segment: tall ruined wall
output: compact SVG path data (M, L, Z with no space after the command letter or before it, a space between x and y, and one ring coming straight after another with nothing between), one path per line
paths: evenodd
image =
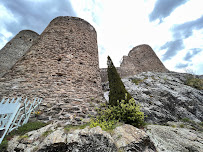
M168 71L160 60L152 49L149 45L143 44L145 45L140 45L135 47L129 52L128 56L123 56L123 59L121 63L120 67L117 67L117 70L120 75L122 78L134 75L138 73L150 71L160 72L164 72ZM102 70L101 68L101 76L102 82L108 81L107 74L107 69L103 68Z
M69 120L69 119L79 115L85 118L88 114L88 101L100 99L102 95L100 73L98 59L97 36L95 29L87 22L79 18L69 17L58 17L53 20L50 23L40 36L38 41L31 47L26 55L19 61L15 65L10 72L5 75L0 81L0 95L9 96L26 95L30 97L34 96L43 97L44 99L42 104L44 115L47 117L43 119L56 119Z
M130 69L133 65L133 68L136 73L150 71L164 72L167 71L167 70L163 64L152 49L149 45L140 45L135 47L129 52L128 57L129 58L123 58L123 60L120 66L122 69L126 68Z
M21 31L11 40L0 50L0 77L1 77L12 68L13 65L25 54L32 45L36 39L37 39L39 35L36 33L32 31L28 30L25 30Z

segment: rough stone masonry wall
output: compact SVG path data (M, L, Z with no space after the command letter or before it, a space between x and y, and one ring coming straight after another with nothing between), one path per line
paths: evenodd
M134 69L136 73L151 71L160 72L164 72L168 71L160 60L152 49L149 45L143 44L145 45L140 45L135 47L129 52L127 60L124 57L120 67L123 69L126 68L132 68L131 66L134 65ZM129 66L130 64L130 67Z
M0 77L1 77L12 68L15 63L25 54L32 45L36 39L37 39L39 35L36 33L32 31L28 30L25 30L21 31L11 40L0 50Z
M26 55L19 61L15 65L10 72L5 75L0 81L0 95L5 96L16 96L25 95L29 97L36 96L44 98L41 108L43 113L40 115L40 119L49 120L57 120L59 119L67 122L75 120L79 122L83 119L87 118L88 114L94 114L93 107L89 106L90 102L98 101L102 98L101 82L98 58L97 37L95 29L87 22L79 18L69 17L58 17L52 21L40 36L38 41L31 47Z
M129 52L128 56L123 56L123 59L121 64L120 67L117 67L117 70L121 77L122 78L130 76L143 72L151 71L158 72L164 72L168 71L160 60L152 49L149 45L143 44L145 45L140 45L135 47ZM102 82L104 82L108 81L107 73L107 69L103 68L99 71L101 72L100 76L101 75Z

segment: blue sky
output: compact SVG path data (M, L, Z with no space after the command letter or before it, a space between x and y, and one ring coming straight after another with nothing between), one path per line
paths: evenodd
M0 49L14 36L20 31L26 29L32 30L40 34L45 28L51 20L58 16L73 16L82 18L86 20L95 27L97 32L100 67L106 67L106 60L108 55L110 55L115 65L119 66L121 60L123 55L127 55L130 50L134 47L141 44L146 44L150 45L166 67L170 70L179 72L192 71L197 74L203 74L203 17L202 0L124 0L54 0L0 0Z

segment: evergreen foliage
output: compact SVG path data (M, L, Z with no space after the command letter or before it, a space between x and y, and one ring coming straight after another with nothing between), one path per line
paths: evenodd
M117 125L118 127L119 122L133 125L134 126L139 127L144 125L144 113L140 111L140 107L139 104L136 105L135 101L132 97L128 102L127 99L127 95L126 93L125 99L120 101L117 101L117 106L106 105L100 108L96 109L98 114L98 116L97 117L92 119L90 123L90 127L100 126L103 130L107 130L116 128Z
M107 60L108 70L107 68L108 76L109 86L110 90L109 95L109 104L112 106L117 106L118 104L118 100L120 101L125 99L125 94L127 93L127 101L128 101L132 98L130 94L126 91L125 87L118 73L117 72L117 71L110 57L108 56Z

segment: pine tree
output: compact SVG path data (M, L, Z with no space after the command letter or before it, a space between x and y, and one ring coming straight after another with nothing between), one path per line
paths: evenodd
M109 86L110 90L109 95L109 104L113 106L118 106L117 101L125 100L126 92L127 94L127 101L128 101L132 98L130 94L127 92L123 83L121 80L121 79L110 57L108 56L107 60L108 70L107 68L108 76Z

